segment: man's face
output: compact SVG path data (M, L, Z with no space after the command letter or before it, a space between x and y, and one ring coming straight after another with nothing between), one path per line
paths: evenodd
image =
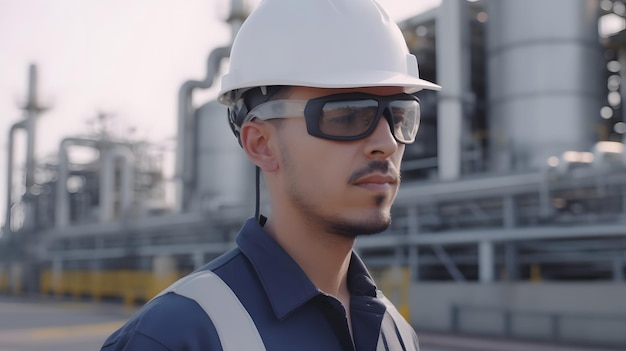
M311 136L307 132L305 118L287 118L281 119L276 130L280 166L276 175L282 196L273 201L285 201L287 206L298 216L314 225L322 225L325 230L338 235L353 237L362 234L371 234L383 231L389 226L391 219L390 210L400 183L400 165L405 146L394 139L386 118L381 118L373 132L365 138L353 141L334 141ZM350 92L362 92L379 95L391 95L401 93L403 88L393 87L361 88L353 89L327 89L295 87L289 89L284 98L306 100L332 94Z

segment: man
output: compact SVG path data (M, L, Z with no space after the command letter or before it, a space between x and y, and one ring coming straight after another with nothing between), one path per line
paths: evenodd
M231 126L247 156L264 173L271 205L271 215L252 218L245 223L237 238L238 247L175 284L150 302L133 318L106 341L103 350L402 350L418 350L417 339L412 329L376 287L362 262L352 248L358 235L380 233L390 225L390 209L400 183L400 167L405 145L414 141L419 121L419 101L411 94L422 89L439 89L437 85L419 79L416 58L409 53L398 27L373 0L264 0L245 22L233 43L229 71L223 79L220 101L228 105Z

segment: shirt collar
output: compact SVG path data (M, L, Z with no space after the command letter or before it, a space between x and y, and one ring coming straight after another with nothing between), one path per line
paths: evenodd
M277 242L261 227L256 219L252 218L247 220L237 236L237 243L240 249L249 260L254 268L263 286L277 318L282 319L314 297L322 293L310 280L301 268ZM376 287L364 264L357 254L353 251L348 272L348 285L352 295L376 297Z

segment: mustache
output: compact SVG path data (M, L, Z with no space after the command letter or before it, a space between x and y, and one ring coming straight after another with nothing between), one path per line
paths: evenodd
M400 177L399 171L394 168L389 161L380 161L374 160L369 162L366 166L357 170L350 176L348 180L348 185L353 183L360 178L372 173L378 172L391 175L399 181Z

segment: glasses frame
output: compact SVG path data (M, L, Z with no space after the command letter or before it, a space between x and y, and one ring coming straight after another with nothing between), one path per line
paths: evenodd
M296 100L286 99L272 100L259 105L252 109L245 118L244 122L257 118L264 120L280 118L304 117L306 124L308 135L330 140L343 141L353 141L365 138L375 130L382 116L387 120L391 132L397 142L404 144L410 144L414 142L420 122L421 109L420 100L414 95L405 93L386 96L376 95L365 93L353 92L351 93L342 93L329 95L307 100ZM377 102L378 108L376 115L372 123L366 131L357 135L351 136L343 136L331 135L323 132L320 127L320 119L324 106L328 103L344 101L361 101L363 100L373 100ZM406 140L397 136L394 127L393 115L391 109L391 103L398 100L405 101L415 101L417 104L417 116L412 139Z

